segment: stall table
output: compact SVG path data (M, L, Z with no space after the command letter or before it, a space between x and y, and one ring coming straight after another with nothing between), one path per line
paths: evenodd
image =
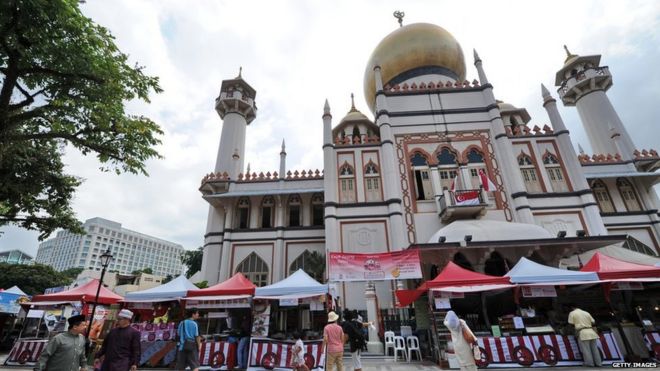
M42 352L45 348L48 342L48 339L18 339L12 348L12 349L5 362L5 365L12 366L34 366Z

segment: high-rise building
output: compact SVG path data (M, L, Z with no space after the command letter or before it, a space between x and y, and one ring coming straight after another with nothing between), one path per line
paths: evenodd
M136 270L151 268L154 274L162 276L182 274L181 254L185 251L181 245L124 228L120 223L96 217L88 220L84 223L85 235L79 235L66 231L59 231L55 237L40 243L35 262L48 265L59 271L71 268L79 268L101 270L99 258L102 253L109 249L114 257L108 268L109 271L115 271L121 274L129 274Z
M17 249L12 249L14 250L9 250L0 252L0 263L17 264L32 265L34 261L32 256L22 251Z

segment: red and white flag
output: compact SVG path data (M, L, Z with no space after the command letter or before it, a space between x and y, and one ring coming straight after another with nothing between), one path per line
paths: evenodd
M454 192L455 204L457 206L478 205L480 204L479 195L480 191L476 190L472 190L468 191L462 191Z
M456 175L453 179L451 184L450 189L451 192L455 192L456 188L456 184L458 180L458 175Z
M479 175L481 183L485 191L491 192L496 190L496 187L494 183L490 180L486 174L483 169L479 169Z

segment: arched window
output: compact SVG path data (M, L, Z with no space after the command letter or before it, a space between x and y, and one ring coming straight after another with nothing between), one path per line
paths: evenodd
M604 183L600 180L595 180L592 184L591 188L593 192L595 198L598 204L601 213L611 213L615 212L615 209L607 188Z
M365 197L367 202L373 202L382 200L381 193L381 189L380 178L378 169L377 165L370 160L365 167L364 175L365 179Z
M521 153L518 157L518 162L524 182L527 192L532 193L538 193L542 192L542 188L534 165L532 161L531 157L521 152Z
M235 227L239 229L245 229L249 228L249 224L250 204L249 198L245 197L240 198L237 204L236 218L236 222Z
M312 196L311 203L312 225L317 226L324 225L324 198L322 193L317 193Z
M356 202L355 175L353 167L346 162L340 167L339 172L339 186L340 202L345 203L352 203Z
M617 187L626 207L627 211L640 211L641 209L640 203L633 186L628 179L622 178L618 178L616 182Z
M269 270L267 265L254 251L237 266L235 272L240 272L243 274L258 287L266 286L268 283L268 276Z
M445 147L441 149L437 155L438 165L438 171L440 179L440 185L442 189L451 189L452 185L457 176L458 168L458 164L457 157L456 153Z
M470 176L470 180L472 189L478 189L482 185L481 178L479 174L480 169L486 173L486 169L483 155L480 151L473 147L466 155L468 162L468 169Z
M561 167L557 157L553 154L546 152L543 158L543 162L547 173L549 177L552 189L555 192L568 192L568 186Z
M360 131L357 125L356 125L353 127L352 136L353 141L355 141L355 139L361 139L361 136Z
M433 192L429 172L428 159L420 152L414 152L411 158L411 163L413 171L415 184L416 198L418 200L431 200L433 197Z
M324 255L316 251L312 252L306 250L296 258L291 264L289 268L289 275L295 273L298 269L302 269L306 273L318 281L322 283L326 264Z
M469 270L474 271L474 269L472 265L469 261L463 254L459 252L454 255L453 260L454 263L461 267Z
M288 200L288 226L301 226L301 198L297 195L291 195Z
M272 196L268 196L263 198L261 206L261 228L272 228L273 226L274 204L274 200Z

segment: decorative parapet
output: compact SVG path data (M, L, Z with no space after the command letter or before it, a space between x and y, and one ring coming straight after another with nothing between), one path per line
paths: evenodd
M436 82L432 81L428 83L423 82L419 84L413 83L409 85L408 83L389 85L390 84L385 85L384 90L388 92L422 92L439 90L473 88L481 86L475 78L471 83L466 80L462 82L454 82L448 81L444 83L440 81Z
M365 135L357 136L348 135L343 138L339 136L335 137L334 144L337 146L342 146L359 145L376 144L380 143L380 136L369 136Z
M639 150L635 150L633 153L635 161L636 160L653 160L658 159L660 158L657 151L653 150L654 149L649 150L645 150L645 149L640 152Z
M554 132L552 128L545 124L542 129L536 125L531 129L526 125L517 125L512 130L511 126L506 126L505 130L508 136L511 137L539 136L544 135L552 135Z
M243 174L239 174L238 178L238 182L249 182L272 181L276 181L280 179L279 175L276 171L272 173L268 172L266 173L260 172L258 175L256 172ZM323 171L316 169L315 171L311 170L306 171L304 170L300 171L296 170L292 171L287 171L286 176L283 178L286 180L296 180L319 179L323 179Z
M217 172L215 173L210 173L204 176L201 181L202 184L206 182L223 181L229 181L230 179L229 174L226 172Z
M578 155L578 159L582 165L599 164L605 164L624 163L619 153L613 154L615 155L609 154L595 154L591 156L586 154L582 154Z

